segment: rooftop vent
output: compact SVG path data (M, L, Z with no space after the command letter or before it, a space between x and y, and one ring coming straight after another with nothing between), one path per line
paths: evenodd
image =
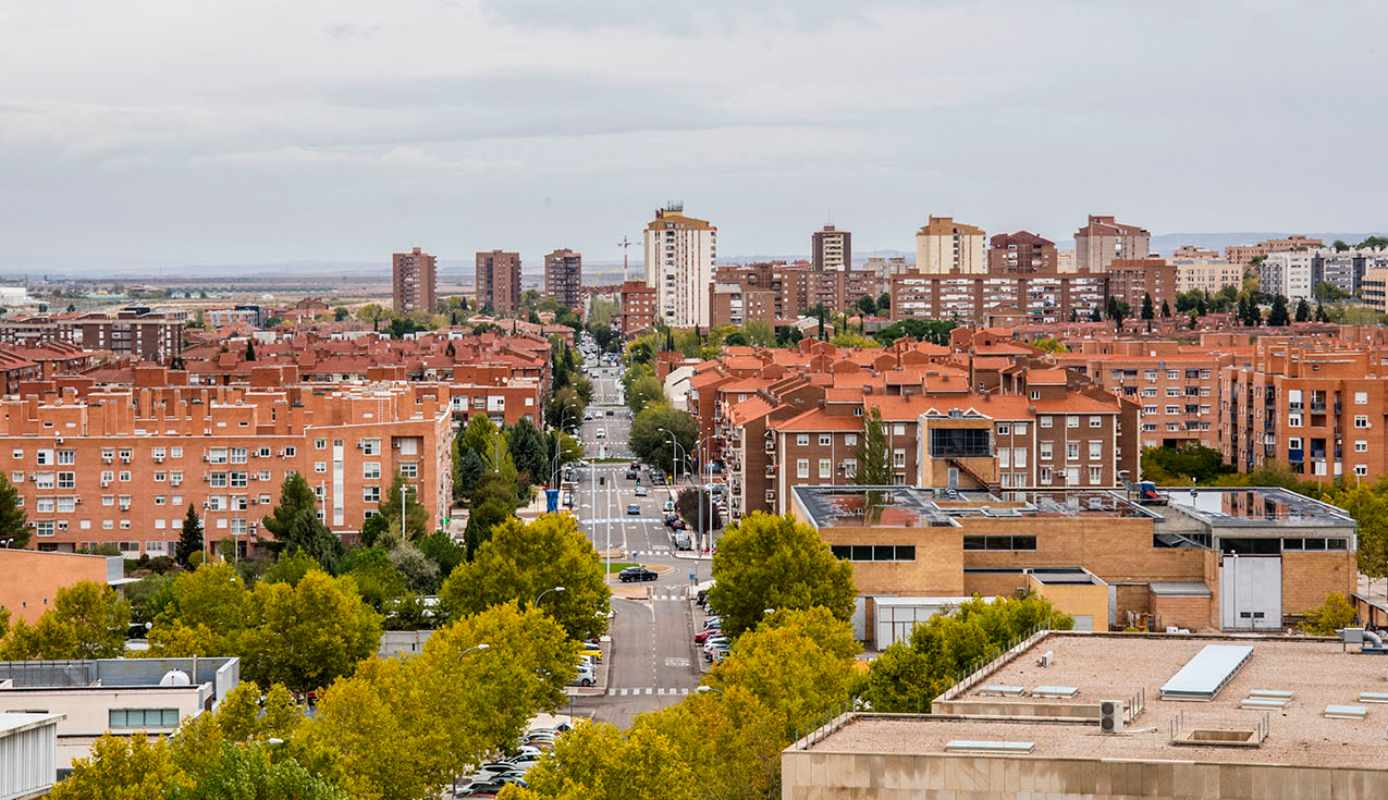
M159 686L164 687L185 687L191 685L191 678L187 673L181 670L174 669L167 672L162 676L159 682Z
M1079 690L1075 687L1067 686L1037 686L1031 693L1032 697L1054 699L1072 698L1077 695Z
M946 752L962 752L966 753L1006 755L1031 753L1034 749L1034 742L1030 741L961 740L952 740L947 743L945 748Z
M1252 655L1252 646L1232 645L1207 645L1189 661L1161 687L1160 696L1165 700L1211 701L1218 693L1233 677Z
M1330 719L1338 719L1361 720L1365 719L1368 715L1368 711L1364 706L1358 705L1327 705L1323 713L1324 717Z
M1358 699L1359 703L1388 703L1388 693L1382 692L1378 692L1364 691L1359 694Z

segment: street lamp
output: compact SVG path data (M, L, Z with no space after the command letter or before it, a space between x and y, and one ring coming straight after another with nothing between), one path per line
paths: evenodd
M543 597L552 592L562 592L566 591L566 587L559 585L547 589L541 592L536 598L533 605L538 608Z
M675 434L670 430L663 428L658 428L658 431L666 434L671 437L672 449L672 464L673 478L672 485L678 487L678 480L679 452L684 449L678 442Z

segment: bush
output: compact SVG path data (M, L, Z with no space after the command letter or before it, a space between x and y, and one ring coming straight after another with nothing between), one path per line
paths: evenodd
M1298 627L1301 632L1311 635L1324 636L1335 636L1338 630L1350 625L1356 619L1356 612L1343 594L1331 593L1320 607L1309 612Z

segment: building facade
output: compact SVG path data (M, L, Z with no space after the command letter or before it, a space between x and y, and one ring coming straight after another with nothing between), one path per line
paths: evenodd
M642 281L624 281L619 292L620 314L616 321L617 328L623 335L633 336L643 331L654 328L656 319L657 293L656 289L647 285Z
M1263 257L1275 252L1318 249L1324 246L1323 240L1310 238L1303 235L1291 235L1284 239L1276 239L1268 240L1252 245L1233 245L1226 247L1226 259L1232 263L1244 266L1253 262L1256 258Z
M815 272L852 270L852 263L851 231L837 229L834 225L825 225L822 229L812 234L812 265Z
M1008 234L997 234L991 237L988 253L988 267L990 274L1055 274L1057 270L1057 251L1053 241L1024 230Z
M118 356L129 356L137 359L167 364L180 356L184 348L184 330L187 322L172 315L141 308L130 308L111 314L96 312L75 317L38 317L0 322L0 344L25 345L64 343L90 350L107 350Z
M511 316L520 308L521 284L521 258L518 252L494 250L477 252L475 256L475 283L478 307L484 309L490 307L497 316Z
M582 275L582 254L568 249L559 249L547 254L544 258L545 295L556 300L561 306L575 310L579 308L581 303Z
M1223 260L1213 261L1203 261L1197 260L1188 262L1176 262L1176 291L1182 293L1197 290L1206 292L1212 295L1227 287L1241 288L1243 276L1243 267Z
M1132 316L1137 316L1142 308L1145 297L1151 296L1155 313L1160 316L1163 303L1174 313L1176 299L1177 267L1160 259L1116 259L1110 264L1108 289L1110 296L1128 305Z
M923 274L953 274L970 275L985 274L989 271L984 229L974 226L955 222L952 218L930 216L926 225L916 232L916 271Z
M655 217L644 229L644 254L647 286L656 290L656 316L668 326L680 328L709 325L711 317L709 288L713 280L713 267L717 252L717 229L707 221L686 215L681 204L672 204L655 212Z
M1314 289L1312 265L1314 252L1310 250L1283 250L1267 254L1256 268L1260 281L1259 288L1261 292L1274 296L1280 295L1294 302L1298 300L1312 298Z
M1150 253L1150 232L1137 226L1120 223L1113 216L1101 215L1089 215L1087 224L1076 231L1075 235L1076 270L1080 272L1106 273L1115 259L1145 259Z
M435 257L416 247L408 253L395 253L392 257L392 289L393 309L398 314L406 314L414 312L433 313L436 305L437 275Z
M1004 319L1006 324L1030 322L1048 324L1086 318L1097 308L1102 313L1108 297L1108 278L1106 274L1009 275L957 276L908 274L894 278L891 284L891 318L895 320L912 318L957 320L962 323L987 326Z

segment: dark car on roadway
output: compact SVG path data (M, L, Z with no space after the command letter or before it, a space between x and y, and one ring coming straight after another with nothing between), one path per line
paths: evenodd
M644 581L655 581L658 577L655 572L640 566L624 568L619 574L619 581L623 582Z

